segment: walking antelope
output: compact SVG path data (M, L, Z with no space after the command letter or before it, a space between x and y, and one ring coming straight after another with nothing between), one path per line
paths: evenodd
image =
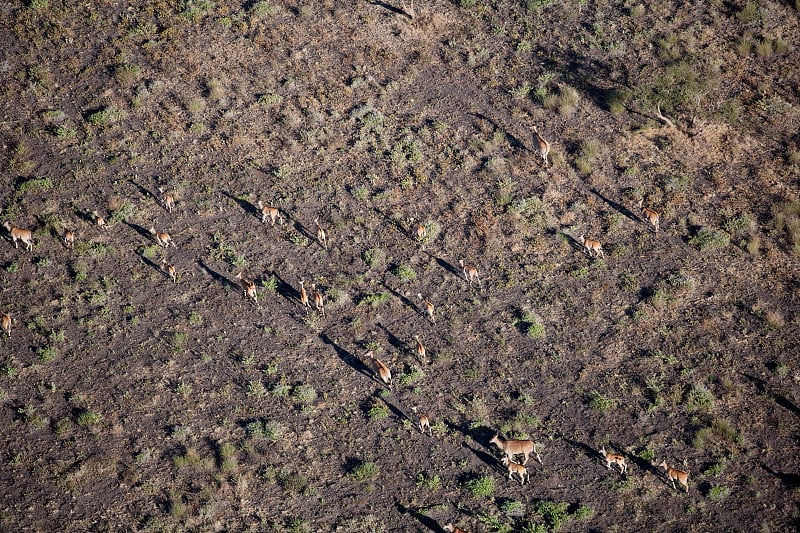
M327 249L327 238L326 233L319 223L319 219L315 217L314 222L317 229L317 238L319 242L323 247L325 249Z
M67 229L64 233L63 240L67 248L74 248L75 236L73 231Z
M154 236L157 243L162 246L168 248L171 244L174 248L176 246L172 238L168 233L155 230L154 225L151 225L149 232Z
M165 190L161 187L159 187L159 191L162 195L162 199L164 206L168 213L171 213L175 206L175 199L173 194L165 192Z
M324 299L323 295L319 289L317 289L316 284L311 284L312 292L312 296L314 303L315 309L319 312L324 316L325 315L324 304Z
M93 221L97 226L102 227L106 226L106 222L105 218L98 213L98 211L94 210L91 212L91 216Z
M665 460L657 466L663 469L666 475L668 482L671 482L674 489L676 489L675 480L677 480L685 489L686 493L689 493L688 480L689 472L673 468L668 466Z
M426 314L431 321L431 322L435 324L435 319L434 312L435 308L433 303L428 299L423 297L421 293L418 293L418 298L423 301L423 306Z
M603 457L606 462L607 468L611 471L611 464L618 464L621 469L621 473L625 474L627 470L626 458L622 455L607 452L604 447L600 449L600 453Z
M19 228L12 225L8 220L3 225L9 233L16 248L18 248L18 240L22 241L27 251L32 251L33 243L33 238L32 233L30 230Z
M524 455L524 459L522 465L526 464L531 453L534 453L539 463L542 464L541 458L536 450L535 442L531 440L524 440L502 439L498 434L496 434L490 441L503 451L511 462L514 456L520 454Z
M646 221L653 227L656 233L658 232L660 224L660 217L659 213L649 208L644 207L643 203L644 199L642 198L637 205Z
M602 248L602 245L599 241L590 239L586 239L584 235L581 235L579 238L582 244L586 250L590 257L604 257L604 252Z
M12 319L9 313L2 313L0 316L0 325L2 325L2 328L9 337L11 336L11 331Z
M175 267L172 265L167 263L165 257L162 261L162 268L170 277L174 283L177 283L177 277L176 279L177 273Z
M256 288L255 283L247 279L242 276L243 272L239 272L235 277L239 280L244 292L245 296L253 299L256 304L258 302L257 297L257 292Z
M459 263L462 267L465 278L471 286L473 280L476 280L480 288L482 288L481 282L479 278L478 271L475 267L466 265L463 260L460 260Z
M533 126L532 132L533 131L535 140L540 154L543 160L545 168L549 166L548 157L550 150L550 143L546 140L540 135L536 126Z
M283 217L280 212L278 208L264 205L262 201L258 201L258 207L262 214L262 223L266 223L268 218L271 222L271 226L274 226L277 220L280 220L280 223L283 224Z
M452 523L449 523L443 526L443 530L450 533L470 533L458 527L453 525Z
M418 426L421 432L424 434L426 429L432 437L432 433L430 424L430 420L428 416L424 414L420 414L419 419ZM412 407L412 411L416 414L418 409L417 407Z
M307 313L311 306L309 302L308 294L304 286L304 281L302 278L300 281L300 297L299 297L301 305L305 308Z
M375 357L371 349L366 355L374 361L378 376L383 382L383 383L387 384L389 389L392 390L392 375L390 369L381 361Z
M502 460L503 465L506 466L509 474L509 479L513 479L513 474L518 474L521 485L524 485L526 481L529 481L529 474L527 471L526 467L520 464L510 461L508 457L504 456Z
M417 241L421 241L427 237L428 232L426 228L423 224L419 223L416 226L416 231Z
M427 352L425 347L420 340L418 335L416 335L412 338L414 338L416 342L416 346L415 351L420 363L424 363L427 359Z

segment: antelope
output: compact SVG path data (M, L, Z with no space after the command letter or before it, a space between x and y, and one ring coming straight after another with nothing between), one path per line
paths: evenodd
M622 455L607 452L604 447L600 449L600 453L606 461L607 467L610 471L612 469L611 467L612 463L619 465L621 469L621 473L625 474L627 470L626 458Z
M16 248L18 248L18 240L22 241L27 251L32 251L33 243L33 238L32 233L30 230L19 228L13 225L7 220L3 225L9 233Z
M442 527L444 531L452 533L469 533L467 531L455 526L451 523L446 524Z
M520 454L524 455L524 459L522 465L526 464L531 453L535 454L539 463L542 464L541 458L536 450L536 444L531 440L525 440L501 439L498 432L490 441L503 451L508 459L512 461L514 456Z
M154 236L157 243L162 246L168 248L171 243L173 247L177 247L171 237L168 233L164 232L156 231L153 224L148 231Z
M381 361L375 357L371 349L366 355L371 358L374 362L377 370L378 375L383 382L388 385L389 390L392 390L392 377L390 369Z
M431 437L432 435L430 423L430 420L428 416L424 414L419 414L419 421L418 425L420 430L424 435L426 427ZM412 411L416 414L419 407L412 407Z
M658 232L660 223L660 215L655 211L649 208L644 207L643 203L644 199L642 198L637 205L645 219L652 225L656 233Z
M315 217L314 222L317 228L317 238L320 243L324 249L327 249L327 242L326 233L319 223L319 219Z
M311 307L310 305L308 295L306 290L304 286L304 281L302 278L300 281L300 302L306 310L306 314Z
M431 322L435 324L435 319L434 312L435 308L433 303L428 299L423 297L421 293L418 293L418 298L423 301L423 305L425 310L425 314L430 318Z
M245 296L253 299L256 304L258 302L257 297L257 293L255 283L247 279L242 276L243 272L239 272L235 277L239 280L244 292Z
M475 267L466 265L463 260L460 260L459 263L462 267L463 272L466 279L471 286L473 279L477 281L480 289L482 287L481 282L479 278L477 269Z
M545 167L549 167L548 157L550 150L550 143L546 140L540 135L536 126L533 126L533 131L536 142Z
M425 346L421 342L418 335L416 335L412 338L414 338L416 342L416 353L418 358L421 363L427 360L427 354Z
M63 240L67 248L74 248L74 246L75 236L73 231L67 229L64 233Z
M580 235L579 239L586 250L590 257L604 257L604 252L602 248L602 245L599 241L590 239L586 239L584 235Z
M502 459L503 466L506 466L509 474L509 479L514 479L513 474L518 474L521 485L524 485L526 480L529 481L529 474L525 466L516 463L509 460L507 456Z
M170 193L166 193L162 187L159 187L159 191L162 195L162 199L164 206L168 213L172 213L172 211L175 206L175 200L174 196Z
M325 317L324 302L324 298L322 293L317 289L316 284L311 284L312 292L312 296L314 303L315 309L319 312Z
M262 215L261 223L266 223L267 219L269 218L271 222L271 226L275 226L276 220L280 220L280 223L283 224L283 217L280 212L278 208L275 207L265 206L262 201L258 201L258 207L261 211Z
M4 313L0 315L0 323L2 326L2 328L9 337L11 336L11 331L12 319L9 313Z
M419 223L416 226L416 231L417 241L421 241L426 238L428 233L426 228L423 224Z
M176 275L177 275L175 267L172 265L167 263L166 259L162 259L162 268L170 277L174 283L177 283Z
M663 469L666 474L667 480L672 483L673 489L678 489L675 485L675 480L678 480L679 483L685 487L686 493L689 493L688 480L689 472L676 469L668 466L665 460L657 466Z
M93 221L97 226L102 227L106 225L106 221L104 217L99 214L98 211L94 210L91 212L91 216Z

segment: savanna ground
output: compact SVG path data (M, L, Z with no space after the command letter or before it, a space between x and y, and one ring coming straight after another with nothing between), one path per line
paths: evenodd
M2 4L2 219L35 232L33 252L0 242L0 310L13 316L12 336L1 339L0 529L7 531L439 531L449 520L470 531L785 531L799 526L800 424L798 318L800 231L800 70L798 4L784 1L669 2L432 0L371 2L166 0L133 3L14 0ZM529 463L530 485L509 481L489 440L495 431L536 440L544 464ZM297 302L299 280L317 284L326 298L326 314L306 313ZM668 486L656 466L661 460L690 471L688 494ZM596 451L602 446L628 457L628 475L607 470ZM552 144L551 167L544 168L530 133L534 124ZM395 373L392 392L375 379L369 348ZM261 224L258 200L281 208L286 224ZM245 299L234 276L241 271L257 285L258 303ZM658 234L640 217L639 199L662 214ZM458 264L461 259L478 268L483 287L468 285ZM605 258L589 258L578 237L602 240ZM163 250L148 231L151 225L172 235L177 246ZM432 437L418 432L414 407L432 417ZM419 292L437 304L435 325L422 314ZM165 211L158 187L176 195L175 211ZM327 251L316 241L316 217L329 234ZM428 346L427 360L416 359L413 335ZM66 228L76 232L74 251L59 240ZM162 271L162 259L178 268L177 284ZM427 226L428 237L416 239L417 223ZM96 227L92 210L109 221Z

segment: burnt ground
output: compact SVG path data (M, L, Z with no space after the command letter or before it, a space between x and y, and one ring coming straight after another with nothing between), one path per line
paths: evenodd
M798 301L800 273L798 5L788 2L421 1L411 2L212 2L203 0L81 3L35 0L2 5L2 219L35 232L33 252L0 242L0 310L13 316L12 334L0 341L1 492L0 529L11 531L439 531L449 521L471 531L672 531L787 530L798 527L799 417ZM494 433L535 439L544 464L529 463L530 485L510 481L490 440ZM317 285L326 298L325 316L298 304L300 279ZM656 465L663 460L690 472L688 494L668 486ZM608 470L597 452L603 446L628 458L627 475ZM393 370L393 391L376 380L369 348ZM549 168L543 165L530 133L534 124L552 144ZM285 224L261 224L257 201L280 207ZM657 234L640 216L639 199L662 215ZM603 242L605 258L587 256L580 235ZM259 302L244 299L236 273L256 283ZM458 261L477 267L482 286L467 285ZM177 246L163 249L149 232L151 226L171 234ZM436 303L436 323L424 317L418 292ZM431 417L433 436L420 434L414 409ZM176 209L166 212L158 187L175 194ZM316 241L315 217L328 232L327 250ZM74 250L60 241L65 228L76 231ZM177 284L162 271L162 259L177 267ZM414 335L426 343L427 359L416 358ZM420 242L414 228L421 222L429 232ZM93 211L108 219L105 227L94 225Z

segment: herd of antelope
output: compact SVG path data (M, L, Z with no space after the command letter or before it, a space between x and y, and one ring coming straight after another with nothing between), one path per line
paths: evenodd
M501 462L511 480L517 480L522 486L531 480L526 467L530 454L534 455L539 464L543 464L533 440L504 439L498 433L488 442L504 453ZM310 298L304 279L300 278L297 301L308 314L312 309L325 316L324 295L314 282L310 285L311 293ZM34 246L33 231L13 226L9 220L2 224L16 249L21 241L27 251L32 251ZM391 369L370 350L365 355L365 359L371 360L377 381L394 390ZM262 224L284 224L284 216L278 207L265 205L260 199L257 204ZM676 479L688 493L688 472L668 466L665 460L657 466L664 470L666 480L674 489ZM608 469L612 469L612 465L618 465L620 474L627 475L627 460L623 455L607 452L603 446L597 455L604 460ZM235 275L246 298L258 304L258 295L255 283L245 277L243 271ZM163 248L178 247L170 234L156 229L155 219L148 230L156 243ZM470 287L475 282L480 290L483 286L477 267L467 264L462 258L459 262L464 278ZM660 217L656 211L644 206L643 199L637 204L643 220L658 233ZM601 242L580 235L579 241L590 257L605 257ZM533 126L533 136L545 167L549 166L550 143L539 134L537 128ZM418 297L422 303L421 313L429 319L431 323L436 323L434 302L420 293ZM170 215L177 205L175 195L159 187L161 205ZM316 239L321 248L328 249L328 234L316 217L312 222L316 230ZM427 363L428 353L419 336L415 334L415 353L421 365ZM420 431L432 437L431 420L428 414L418 414L418 426ZM12 318L9 313L0 312L0 324L7 337L11 338ZM173 282L177 284L177 269L164 258L161 263L161 269ZM76 237L74 230L64 228L62 238L66 248L74 248ZM86 217L98 227L106 227L106 219L96 211L90 211ZM424 240L429 233L423 224L416 224L413 233L418 241ZM462 529L448 523L442 528L446 531L467 533Z

